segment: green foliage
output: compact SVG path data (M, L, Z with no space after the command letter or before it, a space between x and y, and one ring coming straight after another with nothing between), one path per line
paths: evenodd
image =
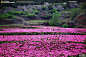
M57 10L58 11L60 11L59 7Z
M8 13L5 13L1 15L0 14L0 18L3 19L9 18L10 19L14 18L15 16L12 15Z
M73 11L70 13L71 17L69 18L74 19L78 16L76 15L79 15L81 13L81 9L77 8L73 9L70 9Z
M1 9L6 9L8 7L6 6L5 6Z
M26 15L26 12L20 11L13 11L12 14L15 15L19 15L17 16L22 15Z
M54 6L50 5L48 6L49 10L52 10L54 8L52 7Z
M26 15L26 12L20 11L21 16L22 15Z
M38 12L36 9L35 14L39 14L39 10Z
M86 2L82 2L82 3L83 4L78 6L82 9L86 9Z
M73 28L77 28L75 25Z
M64 23L62 27L67 28L68 28L68 26L65 22L65 25Z
M64 6L62 7L66 9L68 6L65 4L61 5Z
M2 13L3 12L0 12L0 16Z
M86 13L84 14L85 16L86 18Z
M24 11L24 8L21 9Z
M68 8L70 8L70 3L68 1L67 4Z
M32 7L33 10L38 10L36 8Z
M28 13L29 18L30 17L33 17L34 15L35 14Z
M20 12L18 11L13 11L12 14L15 15L20 15Z
M86 9L85 9L80 12L82 13L86 13Z
M61 5L63 5L63 3L58 3Z
M57 11L53 14L53 15L49 23L51 25L57 26L59 22L59 18L61 15L61 13Z
M56 12L56 9L54 9L52 10L47 11L52 14Z
M46 7L44 6L43 5L42 10L46 11Z
M61 3L59 4L62 5L63 8L67 8L68 7L67 4Z
M11 14L12 14L12 10L9 10L8 13Z
M54 3L54 6L58 6L58 4L56 3Z

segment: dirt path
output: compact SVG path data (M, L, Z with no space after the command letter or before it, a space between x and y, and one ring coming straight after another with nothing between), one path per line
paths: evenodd
M27 22L22 18L17 16L16 16L15 15L16 18L22 20L24 24L25 23Z

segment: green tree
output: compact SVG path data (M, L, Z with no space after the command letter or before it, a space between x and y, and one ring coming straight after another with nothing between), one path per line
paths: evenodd
M81 5L78 6L82 9L86 9L86 2L82 2Z
M54 3L54 6L58 6L58 4L56 3Z
M53 14L53 15L49 23L51 25L57 26L59 22L59 17L60 19L61 13L57 11Z
M77 8L76 9L72 9L72 12L70 13L71 17L69 18L74 19L78 16L76 15L79 15L81 13L81 9Z
M48 6L49 10L53 10L53 6L51 5Z
M0 16L1 19L7 19L5 18L11 19L15 17L15 16L12 15L8 13L5 13L1 15Z
M45 12L46 9L45 5L44 7L43 5L42 10L44 10Z
M64 23L62 27L67 28L68 28L68 26L65 22L65 25Z

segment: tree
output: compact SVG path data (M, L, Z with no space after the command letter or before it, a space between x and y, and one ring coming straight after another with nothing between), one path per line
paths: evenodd
M60 19L61 13L57 11L56 11L52 17L49 23L51 25L57 26L59 22L59 17Z
M86 2L82 2L82 5L78 6L82 9L86 9Z
M65 22L65 25L64 23L62 27L64 28L68 28L68 26Z

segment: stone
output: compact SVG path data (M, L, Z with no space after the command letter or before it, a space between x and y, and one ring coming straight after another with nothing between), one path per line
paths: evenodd
M9 10L14 11L14 8L10 7L8 7L2 11L4 12L2 13L5 13L9 11Z

